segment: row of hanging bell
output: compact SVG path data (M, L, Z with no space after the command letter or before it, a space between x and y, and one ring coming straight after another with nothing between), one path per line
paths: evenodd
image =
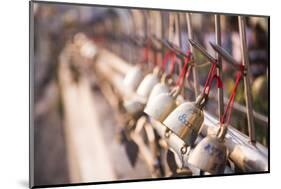
M149 97L148 102L144 110L144 114L145 113L153 119L162 123L163 121L176 106L176 98L180 92L180 88L178 87L174 88L170 93L170 87L168 83L168 79L171 74L167 75L165 72L166 67L165 67L168 60L166 55L169 55L169 52L165 54L165 57L163 61L162 70L163 72L162 77L160 82L154 86L152 91ZM175 58L172 63L170 64L175 64Z
M224 173L227 161L227 148L225 144L225 137L227 133L228 123L230 119L236 91L239 83L242 77L242 73L244 72L244 66L240 66L240 70L241 71L237 72L235 84L230 97L225 111L219 124L219 129L216 135L212 135L208 136L201 140L190 155L188 162L192 165L204 171L208 172L212 174L220 174ZM225 119L227 119L226 121L225 123Z
M164 92L155 97L149 102L144 110L144 112L156 121L160 122L170 130L183 140L186 144L191 146L194 142L197 137L202 124L204 120L204 114L202 110L207 101L207 96L203 95L199 96L195 102L185 102L177 106L177 102L176 99L180 92L182 90L180 86L175 86L171 92ZM186 67L184 71L186 71Z
M176 99L180 92L180 87L176 87L171 90L171 92L170 93L168 81L171 75L172 71L171 69L170 72L169 76L165 73L166 65L170 55L170 52L166 52L162 65L162 69L164 73L162 76L161 81L156 85L155 85L149 97L149 99L144 111L149 117L155 121L161 122L161 124L164 120L176 107L177 106ZM171 60L171 65L175 65L175 56L173 53L174 57L173 56Z
M124 100L124 104L123 102L124 107L129 114L136 118L140 116L143 112L146 106L146 104L150 103L154 97L161 93L168 92L169 90L167 83L168 78L167 75L163 74L162 73L160 68L156 66L153 70L153 72L148 74L143 78L143 74L142 70L140 66L136 65L131 69L125 77L124 79L124 83L125 89L131 95L128 95L129 99ZM162 74L162 79L160 78L161 74Z
M137 115L143 111L153 119L162 123L163 124L180 138L188 145L192 146L194 143L200 131L200 129L204 120L204 116L203 109L207 101L208 97L205 93L201 94L196 100L195 102L184 102L177 107L176 99L182 89L178 86L174 87L169 93L169 87L167 84L167 77L164 73L159 81L160 70L157 67L141 81L143 73L140 67L135 66L125 77L124 82L126 89L132 92L136 90L136 94L129 100L124 102L124 106L128 112L133 115ZM218 136L209 136L203 139L196 147L191 154L189 160L188 160L190 164L200 169L210 173L222 173L224 170L227 158L226 157L226 148L223 141L227 128L222 126L217 135Z
M227 131L227 127L223 124L221 124L219 129L216 135L212 135L208 136L203 139L198 143L190 154L189 158L188 159L188 163L198 168L203 171L213 174L219 174L224 172L226 163L227 161L227 155L226 147L224 143L224 139ZM206 94L207 97L209 94L213 79L216 77L219 79L215 73L215 64L212 64L212 66L209 72L205 87L204 86L203 94ZM216 81L220 82L219 80Z

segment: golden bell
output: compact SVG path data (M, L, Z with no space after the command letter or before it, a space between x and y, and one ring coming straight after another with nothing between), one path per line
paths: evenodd
M154 86L149 96L147 104L151 103L151 102L154 98L155 97L162 93L167 93L169 92L169 88L167 84L166 85L166 81L167 79L166 74L163 74L161 80L161 82L160 82Z
M164 93L160 94L148 103L145 109L144 110L145 113L154 119L158 121L163 122L166 117L176 108L176 100L175 100L180 91L180 89L179 87L175 87L170 93Z
M207 99L205 95L203 96L199 96L195 102L185 102L179 105L174 111L170 113L163 123L166 127L172 131L187 144L191 146L193 145L197 137L202 124L204 120L204 114L202 109Z
M148 98L153 88L159 81L158 75L159 73L159 68L156 67L153 71L153 73L148 74L142 81L137 89L136 93L140 96L145 97L143 98Z
M142 80L143 76L143 73L140 67L139 66L135 66L131 68L125 76L124 81L123 79L124 87L126 90L135 91L139 85Z
M204 171L208 172L212 174L219 174L224 173L225 168L227 161L227 149L224 142L224 138L227 130L223 125L219 131L217 135L218 136L208 136L201 140L195 148L191 153L189 159L188 158L188 163Z

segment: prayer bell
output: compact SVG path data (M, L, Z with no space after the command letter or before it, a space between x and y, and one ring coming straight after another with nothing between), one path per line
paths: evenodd
M176 107L176 98L180 92L180 88L179 87L175 87L170 93L164 93L160 94L148 103L145 109L144 110L145 113L154 119L161 122L162 123L165 119Z
M221 126L216 136L213 136L215 135L205 137L204 139L200 141L193 151L192 151L188 160L188 163L204 171L208 172L212 174L219 174L224 173L225 168L227 161L227 149L224 142L224 139L227 132L227 127L223 126Z
M143 76L143 73L140 67L138 66L133 66L128 72L125 76L124 80L123 81L125 89L130 91L131 92L135 91L142 80Z
M160 82L154 86L149 96L147 104L151 103L151 101L152 101L154 97L158 96L158 95L163 93L167 93L169 92L169 88L167 84L166 83L167 78L166 74L163 74L161 80L161 82Z
M140 96L145 97L143 98L148 98L153 88L159 81L158 74L159 76L159 70L160 72L159 68L155 67L157 68L154 68L153 73L148 74L142 81L137 89L136 93Z
M159 81L158 77L159 71L158 67L153 70L153 73L148 74L141 82L138 88L137 89L136 93L132 96L125 100L124 99L123 105L127 112L132 116L136 118L138 117L142 114L145 107L146 102L147 104L147 99L150 94L151 91L155 84L156 85Z
M200 95L195 102L185 102L179 105L174 111L170 113L163 123L164 125L178 136L188 145L192 146L194 143L197 137L202 124L204 120L204 115L203 110L202 110L207 100L207 96L205 95Z
M134 95L134 96L128 99L125 99L123 103L123 105L127 112L129 114L135 118L138 118L142 113L146 103L146 99L137 95Z

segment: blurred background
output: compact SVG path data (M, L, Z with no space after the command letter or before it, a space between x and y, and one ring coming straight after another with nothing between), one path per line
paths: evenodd
M125 37L134 34L146 37L147 19L138 9L128 9L109 7L103 7L40 3L33 3L32 7L34 23L34 56L32 64L34 68L34 137L34 159L34 179L35 185L46 185L70 183L136 179L151 178L150 170L143 159L139 158L132 167L130 153L135 149L134 144L126 146L119 142L116 125L118 121L110 104L105 98L97 85L98 81L87 66L79 66L86 62L78 60L70 66L72 82L74 87L65 88L60 85L60 78L69 76L68 71L60 71L61 53L69 43L73 41L77 33L82 32L90 39L101 48L108 49L118 55L123 59L131 64L142 61L144 56L142 48L134 46L127 42ZM268 113L269 109L268 84L269 59L268 38L268 19L263 17L246 16L246 33L249 56L251 79L250 77L257 140L267 148L268 142ZM222 47L228 51L238 63L242 61L237 16L227 15L221 15ZM194 39L203 45L212 55L216 54L208 42L215 42L214 14L203 13L192 13L192 19ZM231 121L231 125L243 133L248 134L244 92L242 81L238 88ZM180 46L181 50L186 51L189 47L185 20L179 19L179 37L174 39L169 34L168 30L161 33L161 37L172 41ZM222 63L223 76L224 96L229 97L235 81L235 72L228 64ZM217 102L215 96L208 105L206 110L215 117L219 117L216 110ZM199 83L203 86L210 66L207 66L199 70ZM169 19L170 11L161 11L163 27L169 28ZM196 62L203 63L208 62L201 54L195 53ZM83 155L83 166L79 165L79 153ZM78 129L73 131L68 128L72 125L78 125ZM69 99L70 104L64 104L63 95ZM190 88L185 92L190 96L194 95ZM89 112L96 114L88 116L92 119L87 121L86 116ZM77 118L69 118L65 114L77 115ZM73 142L69 135L77 139ZM102 127L92 128L95 124ZM88 170L82 173L78 169ZM87 109L85 105L93 107ZM89 130L80 129L89 127Z

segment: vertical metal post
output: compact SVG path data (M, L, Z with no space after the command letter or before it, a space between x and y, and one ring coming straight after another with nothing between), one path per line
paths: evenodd
M221 30L220 15L216 14L215 15L215 34L216 44L220 46L221 46ZM218 111L219 119L221 119L222 114L223 116L224 110L223 90L222 88L218 88ZM219 67L217 67L216 72L218 76L222 79L222 60L220 55L218 54L220 53L216 53L216 57Z
M200 89L198 81L198 74L197 69L194 65L192 72L193 70L193 78L194 86L195 94L195 98L199 95L200 91ZM186 13L187 24L188 30L188 35L190 39L193 39L192 22L191 19L191 15L190 13ZM193 55L194 55L194 49L190 43L189 47L190 45L190 50Z
M256 141L255 129L253 115L252 101L252 97L250 85L250 78L249 61L247 45L246 40L246 34L245 21L245 17L241 16L238 16L239 28L240 42L242 54L242 63L244 66L246 70L246 73L244 77L244 91L246 103L247 113L248 128L250 141L251 143L255 143Z

